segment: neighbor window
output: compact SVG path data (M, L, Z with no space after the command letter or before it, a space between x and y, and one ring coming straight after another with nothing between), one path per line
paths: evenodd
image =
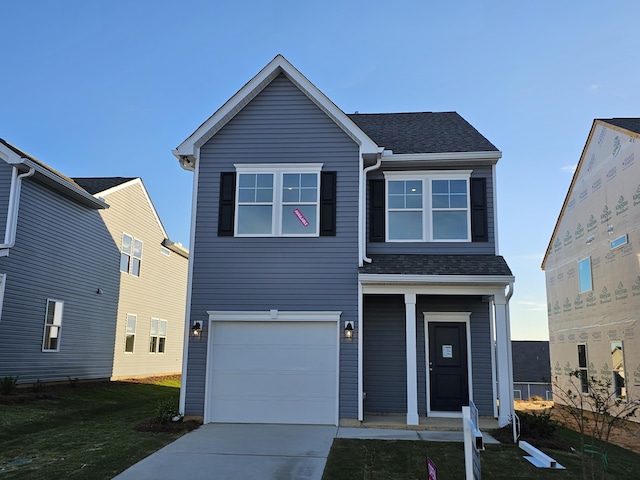
M387 217L387 241L470 241L469 185L470 171L462 172L424 172L416 174L403 174L395 172L385 172L387 185L386 211Z
M311 164L307 165L273 165L267 166L245 165L236 165L237 177L236 232L236 236L317 236L319 217L319 180L321 164Z
M151 320L150 332L149 353L164 353L166 345L167 321L159 319L153 318Z
M62 321L63 311L63 302L52 300L47 300L45 321L42 351L59 351Z
M625 377L624 354L622 341L614 341L610 342L611 350L613 382L613 387L616 398L626 399L626 384Z
M578 366L581 389L582 393L589 393L588 365L586 344L577 344L578 356Z
M590 257L589 257L578 262L578 267L579 285L580 293L591 291L593 289L592 282L591 261Z
M127 316L126 330L125 347L125 353L133 353L134 349L135 335L137 316L129 314Z
M127 234L123 233L122 237L121 256L120 268L121 272L128 273L134 276L140 276L141 263L143 244L143 242Z

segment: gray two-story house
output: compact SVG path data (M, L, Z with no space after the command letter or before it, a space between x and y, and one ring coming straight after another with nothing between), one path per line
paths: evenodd
M181 408L186 415L203 416L205 422L337 424L365 423L376 415L400 415L401 422L416 426L432 417L461 417L461 407L473 400L481 415L496 417L501 425L508 423L513 407L508 303L515 279L497 249L496 164L502 153L456 113L345 114L284 58L278 55L174 151L182 167L194 173L194 190Z

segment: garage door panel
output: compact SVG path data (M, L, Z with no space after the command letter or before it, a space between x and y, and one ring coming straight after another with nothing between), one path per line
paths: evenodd
M209 372L209 415L212 422L335 424L337 417L337 366L338 338L336 322L213 322Z
M214 398L222 398L226 395L221 392L233 392L233 396L252 395L258 395L263 398L279 396L268 392L288 391L293 383L300 389L304 391L306 396L322 397L335 390L335 372L306 372L302 377L298 373L288 372L257 372L245 373L237 372L233 373L221 372L214 375L214 380L212 384Z
M217 351L213 353L217 360L214 366L214 370L252 370L256 369L281 370L313 370L325 365L327 369L335 369L335 359L331 356L335 354L335 346L316 346L312 347L304 346L305 354L300 356L301 346L283 346L276 345L259 347L251 346L246 347L240 346L216 346Z

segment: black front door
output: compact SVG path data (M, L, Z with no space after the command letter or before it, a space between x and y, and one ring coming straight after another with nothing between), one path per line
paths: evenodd
M461 407L469 404L468 375L466 324L462 322L428 322L429 357L430 403L430 411L461 411Z

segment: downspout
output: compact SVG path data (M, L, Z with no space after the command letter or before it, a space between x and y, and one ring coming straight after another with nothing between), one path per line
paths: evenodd
M510 410L512 421L512 426L514 442L516 444L519 434L516 429L516 424L519 420L515 412L513 394L513 371L512 346L510 328L510 312L509 303L514 291L514 283L512 280L508 285L509 289L505 298L506 302L506 320L507 338L509 339L507 347L509 361L508 364L508 380L511 387L509 390L510 392L509 398L510 406Z
M367 173L380 168L381 164L382 151L377 154L377 159L375 164L363 169L361 175L361 187L360 191L361 199L360 197L361 212L360 219L362 226L360 229L360 236L361 258L360 266L362 266L362 262L371 263L372 259L367 257L366 252L366 191L367 187L366 185Z
M6 223L4 243L0 245L0 249L9 249L15 246L20 195L22 179L32 176L35 172L34 167L30 167L29 171L18 175L18 169L14 165L12 174L10 195L9 200Z

